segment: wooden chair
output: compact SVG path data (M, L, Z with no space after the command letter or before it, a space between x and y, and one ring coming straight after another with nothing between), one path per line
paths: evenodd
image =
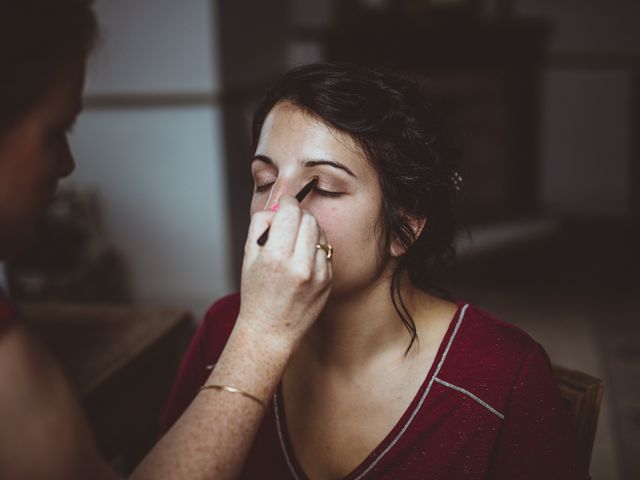
M603 393L603 382L599 379L582 372L565 368L554 364L552 370L562 396L566 403L574 422L578 437L579 446L589 465L591 457L597 424Z

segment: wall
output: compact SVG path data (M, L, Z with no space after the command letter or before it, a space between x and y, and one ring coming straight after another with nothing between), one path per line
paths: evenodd
M640 4L629 0L515 0L514 5L516 14L520 16L546 17L551 27L550 61L544 79L542 170L542 197L550 212L576 217L593 216L623 217L630 214L632 187L630 166L632 153L632 120L633 80L640 56L640 31L636 28L640 17Z
M85 96L85 111L79 119L72 137L72 147L77 160L77 169L69 182L79 187L95 189L99 194L107 236L124 256L130 269L134 297L138 303L187 307L199 316L211 301L231 290L230 264L228 260L227 209L220 108L215 102L220 89L215 2L204 0L97 0L96 7L102 30L102 39L90 63Z
M629 187L627 183L630 157L630 131L628 108L631 92L629 80L623 71L590 71L554 68L545 75L546 94L544 99L542 161L543 172L542 187L542 197L548 208L556 213L580 216L625 216L628 210Z

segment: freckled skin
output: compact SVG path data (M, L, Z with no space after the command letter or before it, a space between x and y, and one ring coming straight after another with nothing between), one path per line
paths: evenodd
M292 354L298 346L301 338L318 316L330 292L331 269L328 263L315 248L315 239L319 236L316 225L302 224L300 207L291 196L281 198L279 212L260 212L253 216L245 248L241 287L241 308L233 332L206 384L231 386L247 392L268 404ZM162 478L214 478L219 479L236 478L265 410L256 402L243 396L218 390L204 390L198 394L190 406L135 472L134 479L158 479L158 471L163 473ZM257 246L257 239L269 224L271 228L269 241L263 247ZM312 276L300 278L299 266L304 264L315 265ZM293 240L295 236L305 239L302 243ZM294 229L285 228L293 223Z
M135 480L202 478L230 479L236 478L265 410L257 403L239 395L217 390L206 390L199 393L185 413L136 470L131 478ZM265 344L264 339L254 335L250 329L236 328L231 336L219 361L206 384L230 385L252 394L267 404L272 396L276 381L281 375L291 352L288 348L275 349Z

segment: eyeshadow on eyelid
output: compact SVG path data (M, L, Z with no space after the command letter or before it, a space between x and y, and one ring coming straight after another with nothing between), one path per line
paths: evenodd
M348 183L338 179L331 179L323 180L322 176L320 176L318 187L330 187L336 190L343 190L348 188Z
M258 172L252 175L255 181L274 181L278 178L268 172Z

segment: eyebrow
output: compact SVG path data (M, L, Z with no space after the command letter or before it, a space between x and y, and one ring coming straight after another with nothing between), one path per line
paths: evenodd
M303 167L312 167L321 165L325 165L333 167L342 170L351 176L357 178L355 174L346 166L338 162L332 160L324 159L304 159L300 162ZM257 155L253 158L252 162L258 160L270 165L274 165L273 160L267 156L263 155Z

